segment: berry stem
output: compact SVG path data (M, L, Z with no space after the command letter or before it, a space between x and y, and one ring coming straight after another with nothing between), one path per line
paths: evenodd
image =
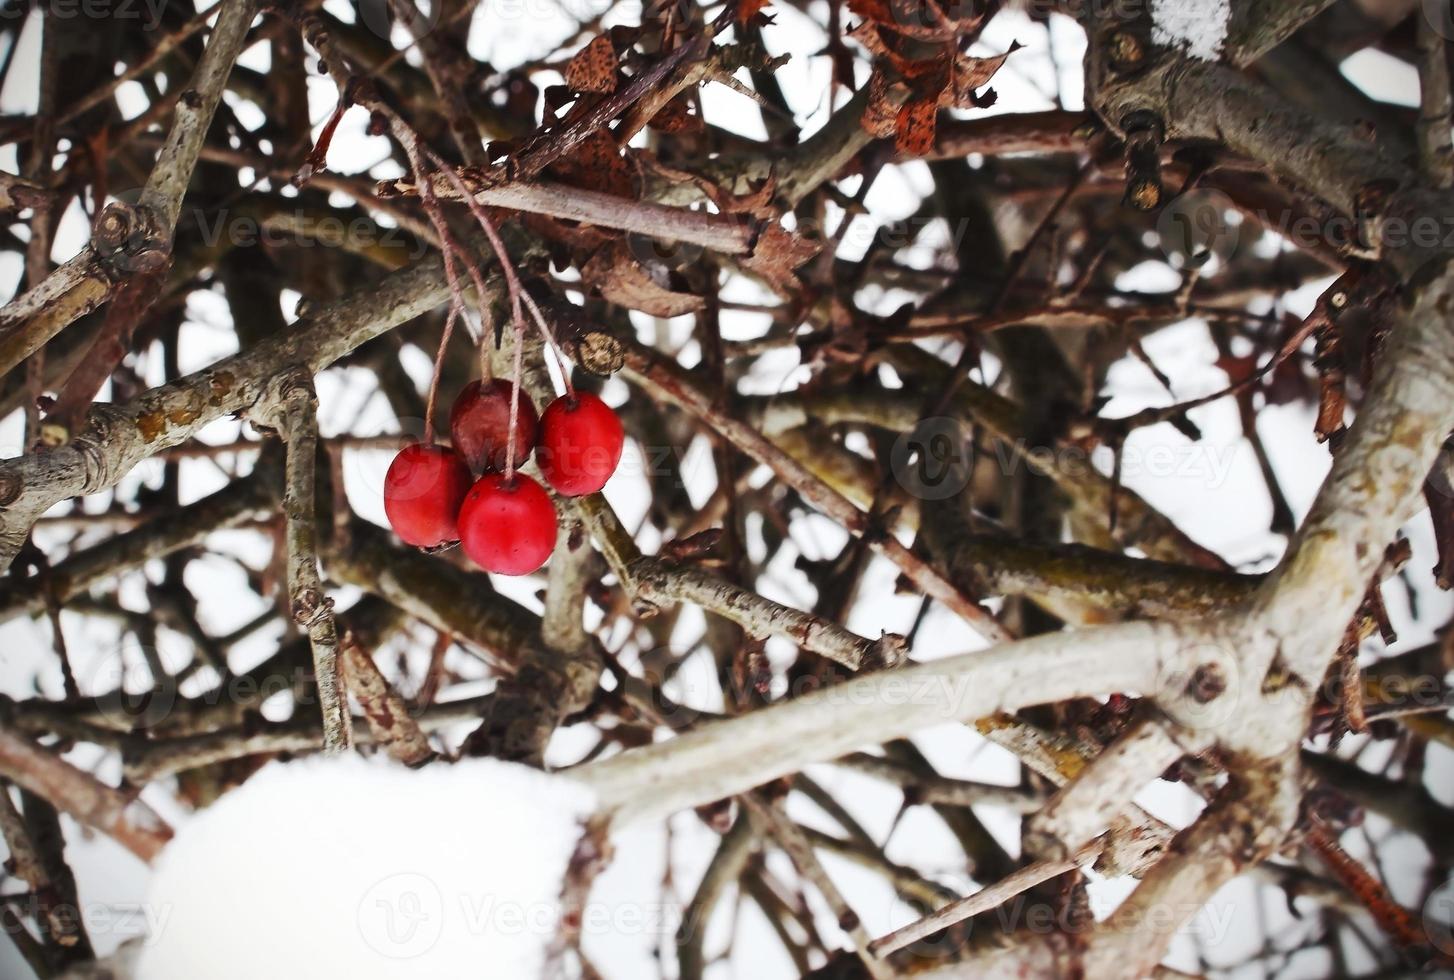
M531 312L557 363L565 389L565 394L574 402L574 390L571 378L570 363L557 341L542 312L533 298L527 293L523 293L526 306Z
M427 401L424 440L427 445L435 445L435 420L438 387L444 355L457 317L464 315L468 327L467 309L456 260L462 261L475 285L481 304L485 295L482 277L475 263L471 261L450 230L434 193L432 183L427 178L416 140L404 143L421 190L421 204L440 238L442 258L451 294L451 302L436 358Z
M456 320L463 308L457 304L452 302L449 308L434 364L426 405L425 429L426 433L426 444L431 445L435 443L435 423L438 388L443 362Z
M519 400L523 362L523 344L526 324L517 298L513 306L514 348L513 352L512 385L509 409L505 479L505 487L513 486L519 407Z
M426 147L422 149L460 195L486 234L500 262L502 273L505 278L515 315L517 335L521 332L524 321L520 314L521 302L529 310L544 339L548 344L557 360L567 394L574 396L567 360L535 299L524 289L494 222L453 168ZM431 198L435 195L431 184L426 190ZM421 200L426 192L422 185L420 189ZM516 372L517 384L519 372L517 368Z

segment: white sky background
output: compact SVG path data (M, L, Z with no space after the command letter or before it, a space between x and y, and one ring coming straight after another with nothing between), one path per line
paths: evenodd
M1166 425L1138 431L1129 443L1125 482L1199 540L1250 571L1271 567L1286 543L1266 530L1270 513L1253 453L1240 437L1235 404L1226 399L1191 413L1206 438L1193 445ZM690 813L673 819L669 836L660 825L635 828L616 839L616 859L598 883L593 899L604 907L641 910L639 918L614 917L612 928L586 929L586 952L612 980L657 975L657 944L670 946L677 915L715 848L715 836ZM1049 32L1014 14L1003 14L986 31L977 50L994 54L1016 40L1023 45L993 82L1000 100L991 113L1049 109L1058 79L1047 42L1052 38L1066 108L1081 109L1081 31L1069 20L1053 18ZM93 940L103 953L142 929L134 910L146 887L146 869L119 848L67 822L69 848ZM501 68L546 55L605 4L586 0L505 0L485 3L471 33L471 52ZM765 37L770 50L795 54L778 75L805 133L826 121L827 58L804 55L822 49L823 4L814 4L814 19L781 7ZM1312 438L1312 412L1302 406L1261 411L1258 422L1293 510L1303 515L1328 465L1327 451ZM1258 902L1246 883L1235 883L1215 901L1197 931L1213 963L1235 962L1264 929L1294 938L1301 928L1274 902ZM709 933L708 953L721 950L736 927L734 959L714 965L708 976L790 977L796 973L754 905L723 901ZM61 696L47 624L20 619L0 625L0 691L13 697ZM1178 402L1226 384L1204 325L1192 321L1149 338L1147 353L1174 380ZM399 431L382 398L369 394L367 373L330 369L318 378L324 432L364 435ZM1401 650L1427 641L1452 607L1429 579L1435 553L1426 515L1408 528L1415 552L1407 570L1422 606L1419 622L1412 621L1402 588L1386 591ZM235 564L217 556L191 564L188 583L199 599L202 626L216 636L258 615L263 602L248 591ZM945 775L1009 783L1018 777L1014 759L959 725L920 734L917 743ZM938 819L923 807L912 809L891 838L888 855L963 891L972 885L953 861L958 850ZM64 613L62 619L83 691L98 692L114 684L122 657L136 671L140 660L105 623ZM181 352L183 370L196 370L235 350L227 307L218 293L200 292L190 299ZM881 880L826 854L824 862L872 934L883 933L913 917ZM892 593L896 570L880 561L870 570L848 626L861 632L907 631L919 603ZM811 770L880 841L888 832L901 801L883 784L827 766ZM1344 72L1376 98L1416 105L1418 81L1411 69L1375 52L1362 52L1347 61ZM879 220L910 216L930 184L923 163L886 168L867 198ZM1117 417L1172 400L1143 366L1128 360L1111 371L1105 415ZM349 452L345 466L350 501L361 515L383 524L379 494L388 453ZM384 157L384 141L363 136L365 116L353 111L336 134L329 163L346 174ZM958 620L936 608L920 633L915 657L926 659L978 648L982 643ZM639 525L647 497L639 452L631 448L606 493L628 527ZM37 73L33 19L0 102L6 113L34 111ZM750 136L763 136L757 108L723 86L702 91L707 118ZM807 377L791 352L764 360L743 389L768 393L791 387ZM808 608L814 596L784 547L764 588L775 598ZM709 663L700 655L668 692L684 703L715 708L717 695ZM843 532L823 518L796 522L792 540L810 558L830 554L842 544ZM267 561L267 543L253 532L232 530L209 538L209 550L242 556L255 568ZM1143 794L1143 804L1178 824L1193 818L1197 806L1182 789L1162 784ZM183 495L191 500L214 491L231 478L209 460L185 461ZM710 456L698 442L683 465L694 500L705 500L712 487ZM1180 277L1168 266L1150 263L1125 276L1122 286L1150 290L1174 289ZM592 732L583 726L561 732L550 751L553 764L572 763L593 744ZM276 624L236 647L234 667L242 670L271 653L282 631ZM88 234L83 214L73 208L57 237L53 258L61 262L79 250ZM1396 885L1420 872L1417 847L1390 848L1384 862ZM688 345L691 321L655 322L641 317L642 336ZM336 92L328 79L309 76L312 114L320 125L333 108ZM87 746L69 757L113 782L120 774L116 761ZM732 339L757 336L764 318L725 312L722 330ZM160 478L159 464L140 465L116 490L121 500ZM151 787L146 799L177 825L189 818L162 787ZM683 614L673 645L689 650L703 629L699 612ZM0 421L0 457L20 452L19 414ZM534 608L538 581L496 579L501 590ZM142 579L134 573L118 584L124 605L145 609ZM1126 881L1095 885L1098 912L1107 909L1130 889ZM162 629L161 653L176 664L188 659L187 641ZM30 976L8 943L0 942L0 977ZM1435 793L1448 800L1449 752L1433 744L1429 769L1446 777ZM8 298L19 278L19 261L0 256L0 298ZM421 386L428 382L429 354L410 347L404 364ZM988 810L981 815L1007 843L1015 840L1016 819ZM203 441L228 442L241 434L241 425L224 420L202 432ZM837 827L796 796L793 815L827 831ZM1305 315L1321 285L1285 297L1285 309ZM1287 976L1322 976L1327 964L1310 954ZM810 895L825 937L839 932L817 895ZM458 669L489 683L472 657L452 651ZM606 23L635 23L640 6L619 5ZM244 54L244 64L265 71L267 49L259 44ZM849 235L843 254L859 254L873 227ZM750 282L731 286L733 298L766 299ZM430 635L419 627L410 642L413 655L426 655ZM79 504L86 511L105 510L113 496L104 493ZM142 355L143 375L160 381L158 359ZM43 532L37 539L55 555L65 537ZM256 107L233 105L246 125L261 121ZM613 402L625 398L625 386L613 380L604 394ZM16 171L14 148L2 149L0 168ZM667 849L675 858L671 885L663 886ZM791 879L783 856L773 855L771 867ZM350 20L349 6L329 0L329 9ZM864 297L892 309L900 297ZM391 163L372 172L376 178L398 174ZM640 542L648 552L659 543L648 533ZM339 589L340 607L357 596ZM1370 817L1375 838L1387 830Z

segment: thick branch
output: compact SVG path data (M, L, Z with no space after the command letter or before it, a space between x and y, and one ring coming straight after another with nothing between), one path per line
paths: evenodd
M1227 40L1224 46L1224 58L1237 67L1246 67L1291 36L1304 24L1332 5L1333 0L1236 0L1233 5Z
M812 763L838 757L860 746L885 742L933 724L974 719L1027 706L1118 691L1150 691L1181 660L1186 637L1178 628L1165 624L1133 623L1070 634L1051 634L949 659L864 676L741 717L715 723L663 743L639 749L570 771L596 791L602 808L617 824L650 819L740 793Z
M256 11L256 0L230 0L223 8L190 84L177 101L175 121L135 209L115 204L101 217L89 248L0 311L0 377L37 350L78 317L100 305L131 272L157 270L170 244L190 177L224 87Z

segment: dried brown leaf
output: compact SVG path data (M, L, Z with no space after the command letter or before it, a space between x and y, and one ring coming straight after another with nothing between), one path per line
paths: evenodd
M668 103L651 118L648 125L659 132L666 133L701 132L704 128L704 122L693 110L693 104L689 93L682 93Z
M780 295L790 296L797 292L800 284L794 271L815 256L822 247L776 224L770 224L760 233L751 255L740 262L743 267L761 277Z
M704 191L722 213L729 214L748 214L761 219L776 219L781 212L774 199L777 183L776 176L771 174L747 193L739 195L708 181L703 181L702 186Z
M620 306L641 311L655 316L670 317L698 311L705 307L704 300L699 296L674 290L665 269L653 271L640 264L623 238L599 250L581 270L582 277L607 300Z
M924 99L908 103L899 111L896 122L896 147L901 154L917 157L926 155L933 149L938 108L936 100Z
M763 13L764 9L770 5L771 0L738 0L735 16L736 22L741 25L747 25L754 22L760 25L773 23L771 16Z
M981 102L975 92L986 85L1003 66L1008 57L1021 46L1017 43L1011 45L1010 49L1000 55L984 58L961 56L955 59L952 75L952 85L947 87L941 95L941 105L967 109L981 107Z
M870 78L867 102L860 123L865 131L878 138L887 138L895 133L898 115L898 107L890 92L891 84L883 68L876 65Z
M567 86L574 91L606 94L614 92L617 86L617 74L618 68L616 54L610 38L604 34L597 37L571 58L564 73Z
M984 20L983 13L973 13L961 19L956 19L934 0L849 0L848 8L851 12L890 32L919 41L950 43L975 33Z
M870 20L864 20L846 32L848 37L858 42L874 55L883 56L889 53L888 47L874 22Z
M635 184L633 167L622 154L616 140L602 127L583 140L569 153L552 163L548 170L551 175L568 185L633 199L638 196Z

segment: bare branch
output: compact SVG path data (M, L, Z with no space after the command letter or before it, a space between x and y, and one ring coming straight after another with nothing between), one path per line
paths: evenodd
M309 638L323 724L325 751L340 752L351 748L351 728L338 657L338 633L332 610L334 601L324 591L318 568L316 485L315 467L317 451L316 397L310 375L299 371L281 375L253 408L253 418L278 431L286 446L286 476L283 509L286 518L287 576L292 618Z
M111 837L145 862L150 862L172 836L171 829L143 802L101 783L92 776L25 738L8 726L0 726L0 774L46 800L81 823Z

